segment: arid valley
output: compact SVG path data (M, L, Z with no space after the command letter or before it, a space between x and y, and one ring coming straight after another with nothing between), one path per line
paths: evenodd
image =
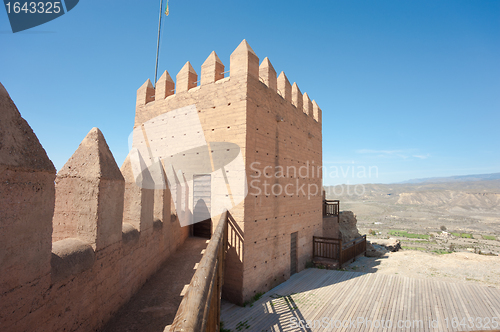
M361 258L349 266L348 270L367 272L396 273L414 277L431 277L453 281L475 281L500 288L498 277L500 273L500 199L500 179L491 179L486 180L469 177L455 179L449 178L434 181L430 180L413 183L391 184L372 184L358 185L356 189L358 194L364 191L363 195L356 195L354 185L349 191L345 190L343 195L335 195L333 187L326 187L327 199L340 199L340 209L344 211L352 211L356 214L358 230L362 234L367 234L367 239L373 243L382 243L390 238L400 240L402 250L386 254L380 258Z

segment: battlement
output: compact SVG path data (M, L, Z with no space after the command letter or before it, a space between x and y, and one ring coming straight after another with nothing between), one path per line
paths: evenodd
M188 60L176 76L176 83L166 70L153 87L149 79L137 90L136 113L144 108L154 107L154 103L169 98L183 98L183 94L187 93L196 88L203 90L205 86L217 83L225 83L231 81L245 82L249 79L258 79L268 88L301 111L312 118L317 122L321 123L321 111L314 100L311 101L307 93L302 94L296 82L291 85L283 71L277 78L276 72L270 61L266 56L259 66L259 59L246 40L243 40L230 56L230 75L222 82L225 77L225 67L214 50L201 66L201 73L199 82L197 73Z
M99 128L91 129L76 151L57 174L36 136L18 111L7 92L0 83L0 132L4 145L0 147L0 210L2 217L0 232L0 259L3 263L0 278L0 312L9 314L0 316L0 325L3 331L55 331L64 330L83 331L98 330L144 283L189 235L189 229L178 224L176 215L171 206L170 193L157 175L157 170L151 167L151 174L147 169L134 176L130 158L142 159L138 151L133 149L120 170ZM147 97L155 92L149 81L143 88ZM143 182L154 183L147 190L142 187Z

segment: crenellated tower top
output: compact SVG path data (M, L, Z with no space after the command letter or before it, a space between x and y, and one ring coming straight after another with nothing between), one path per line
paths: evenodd
M137 96L136 109L143 108L150 103L179 95L185 93L189 93L191 89L199 87L201 89L205 86L216 83L222 80L244 81L251 77L259 80L271 90L293 105L296 109L305 113L316 121L321 123L321 110L315 101L310 99L307 93L303 94L295 81L292 86L283 71L277 76L273 66L267 56L259 65L259 59L246 40L244 39L230 56L230 77L224 78L226 68L214 50L201 66L201 73L199 82L197 73L188 60L176 76L176 83L166 70L154 87L149 79L138 89Z

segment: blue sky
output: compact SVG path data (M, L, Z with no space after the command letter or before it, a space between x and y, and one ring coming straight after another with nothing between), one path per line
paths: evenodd
M203 62L214 49L228 69L231 53L243 39L247 40L261 60L268 56L278 73L282 70L318 103L323 111L323 153L326 184L353 183L390 183L415 178L500 172L500 1L403 1L399 0L261 1L190 1L170 0L170 15L163 20L159 73L167 69L173 78L188 59L199 74ZM82 0L73 10L57 19L26 31L12 34L4 7L0 8L0 80L40 140L57 169L61 168L93 126L101 129L120 166L128 153L127 138L133 127L136 90L149 78L154 79L159 1Z

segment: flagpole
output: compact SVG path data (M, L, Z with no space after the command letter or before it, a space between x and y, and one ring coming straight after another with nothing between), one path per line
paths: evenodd
M158 63L159 55L160 36L161 23L162 13L162 6L163 0L160 0L159 22L158 29L157 49L156 54L156 58L155 75L154 84L156 84L157 80Z

